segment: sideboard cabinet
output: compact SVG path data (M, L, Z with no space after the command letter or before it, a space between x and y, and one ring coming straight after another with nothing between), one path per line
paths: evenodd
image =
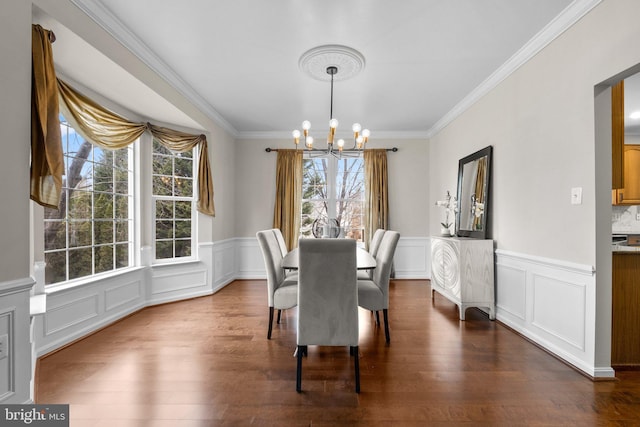
M493 240L451 237L431 236L431 281L432 295L436 291L458 306L460 320L464 320L466 308L471 307L479 307L488 309L490 319L495 320L494 250Z

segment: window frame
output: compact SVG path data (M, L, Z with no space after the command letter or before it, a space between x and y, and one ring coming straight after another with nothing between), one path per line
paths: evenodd
M95 158L95 150L110 151L93 144L80 135L76 129L61 114L59 119L63 134L63 150L65 161L64 184L62 191L66 193L66 200L64 217L53 220L46 218L46 207L43 211L41 219L43 244L42 249L42 259L46 262L48 254L57 253L64 253L64 280L47 283L46 266L43 285L48 289L54 289L58 287L65 287L100 279L127 271L136 266L135 252L137 247L136 230L136 212L139 201L139 195L136 170L139 164L139 139L126 148L128 165L125 170L127 175L127 192L124 196L128 198L127 209L127 240L119 242L117 238L117 221L122 218L118 216L116 203L112 203L112 214L110 218L97 218L95 210L95 197L99 194L111 194L115 201L117 196L123 195L117 192L116 181L112 182L112 188L110 193L100 190L96 190L95 168L98 163ZM91 191L84 190L91 196L91 214L86 218L76 218L70 214L69 208L73 200L69 198L68 168L76 155L70 155L68 137L71 132L91 144L91 151L84 163L89 163L91 168ZM91 273L71 278L70 269L72 255L71 251L91 249ZM61 222L64 227L65 240L64 247L48 249L45 234L47 222ZM71 235L74 231L71 224L85 222L91 223L90 242L80 245L72 245L70 239ZM96 248L112 246L112 269L96 272ZM110 242L97 243L95 224L106 219L112 222L111 238ZM118 267L117 246L123 244L127 246L126 266ZM112 177L116 176L116 162L112 158Z
M191 153L192 168L191 172L192 190L192 196L158 195L154 194L153 185L153 180L156 175L154 172L154 164L153 160L156 153L154 146L154 137L150 137L150 150L151 167L149 193L151 217L151 233L150 237L151 255L151 261L152 265L171 265L175 264L193 262L198 260L197 246L197 200L196 195L198 194L197 181L199 146L192 148ZM157 201L165 201L180 202L187 201L191 203L190 218L191 225L190 230L190 256L180 257L175 257L175 240L183 240L173 236L173 257L169 258L157 258L157 224ZM171 159L177 158L176 153L165 147L165 149L172 153ZM176 221L174 204L174 209L172 221ZM175 164L172 159L172 168L175 168ZM173 180L177 176L174 171Z
M339 162L343 160L357 160L361 162L358 171L362 170L362 197L361 202L362 216L364 221L365 198L364 177L364 160L362 157L354 158L338 158L329 154L321 156L312 156L308 153L304 153L303 158L303 175L304 173L304 162L308 161L323 160L327 160L326 177L326 198L322 199L301 199L300 208L300 236L303 237L303 207L305 202L312 201L325 201L327 208L327 214L329 218L335 218L337 215L337 210L339 201L349 199L338 199L338 190L337 186L338 178L338 174L340 170ZM364 245L364 232L357 240L359 245ZM303 183L302 193L304 197L304 178ZM347 232L341 224L342 232ZM330 211L333 216L329 215Z

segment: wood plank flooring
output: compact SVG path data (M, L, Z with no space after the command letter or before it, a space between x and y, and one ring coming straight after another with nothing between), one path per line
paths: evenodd
M181 302L147 308L39 361L36 402L40 404L70 403L71 426L266 426L405 425L454 426L526 426L593 425L629 426L640 424L640 372L619 372L617 380L595 383L476 309L467 309L467 321L459 321L456 307L438 294L432 302L428 281L392 281L390 288L390 346L385 345L384 328L376 325L371 312L360 310L360 346L361 394L354 394L353 362L347 348L311 347L303 363L302 393L295 392L295 309L284 311L280 325L275 324L271 341L266 339L268 313L265 281L235 281L214 295Z

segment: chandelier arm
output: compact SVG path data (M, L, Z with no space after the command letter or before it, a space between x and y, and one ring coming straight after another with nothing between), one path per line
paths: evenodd
M342 156L342 151L359 153L363 152L370 133L368 129L365 129L362 136L359 135L361 128L360 123L354 123L352 127L354 133L353 146L349 149L344 150L344 139L339 139L337 143L338 146L337 151L334 147L334 140L336 129L338 125L338 121L333 117L334 81L335 76L338 72L338 66L331 65L326 68L326 73L331 76L330 87L330 109L329 132L327 139L327 149L317 149L312 146L313 139L309 134L310 123L305 120L302 124L305 146L304 151L311 154L316 153L331 154L338 158ZM295 129L292 133L297 150L298 147L300 132ZM395 148L391 151L397 151Z

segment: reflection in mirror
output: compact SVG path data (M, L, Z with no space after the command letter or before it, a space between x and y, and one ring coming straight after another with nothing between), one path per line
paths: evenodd
M491 161L492 147L489 146L464 158L459 161L458 185L458 214L456 218L456 228L458 236L484 239L486 235L488 213L490 168Z

